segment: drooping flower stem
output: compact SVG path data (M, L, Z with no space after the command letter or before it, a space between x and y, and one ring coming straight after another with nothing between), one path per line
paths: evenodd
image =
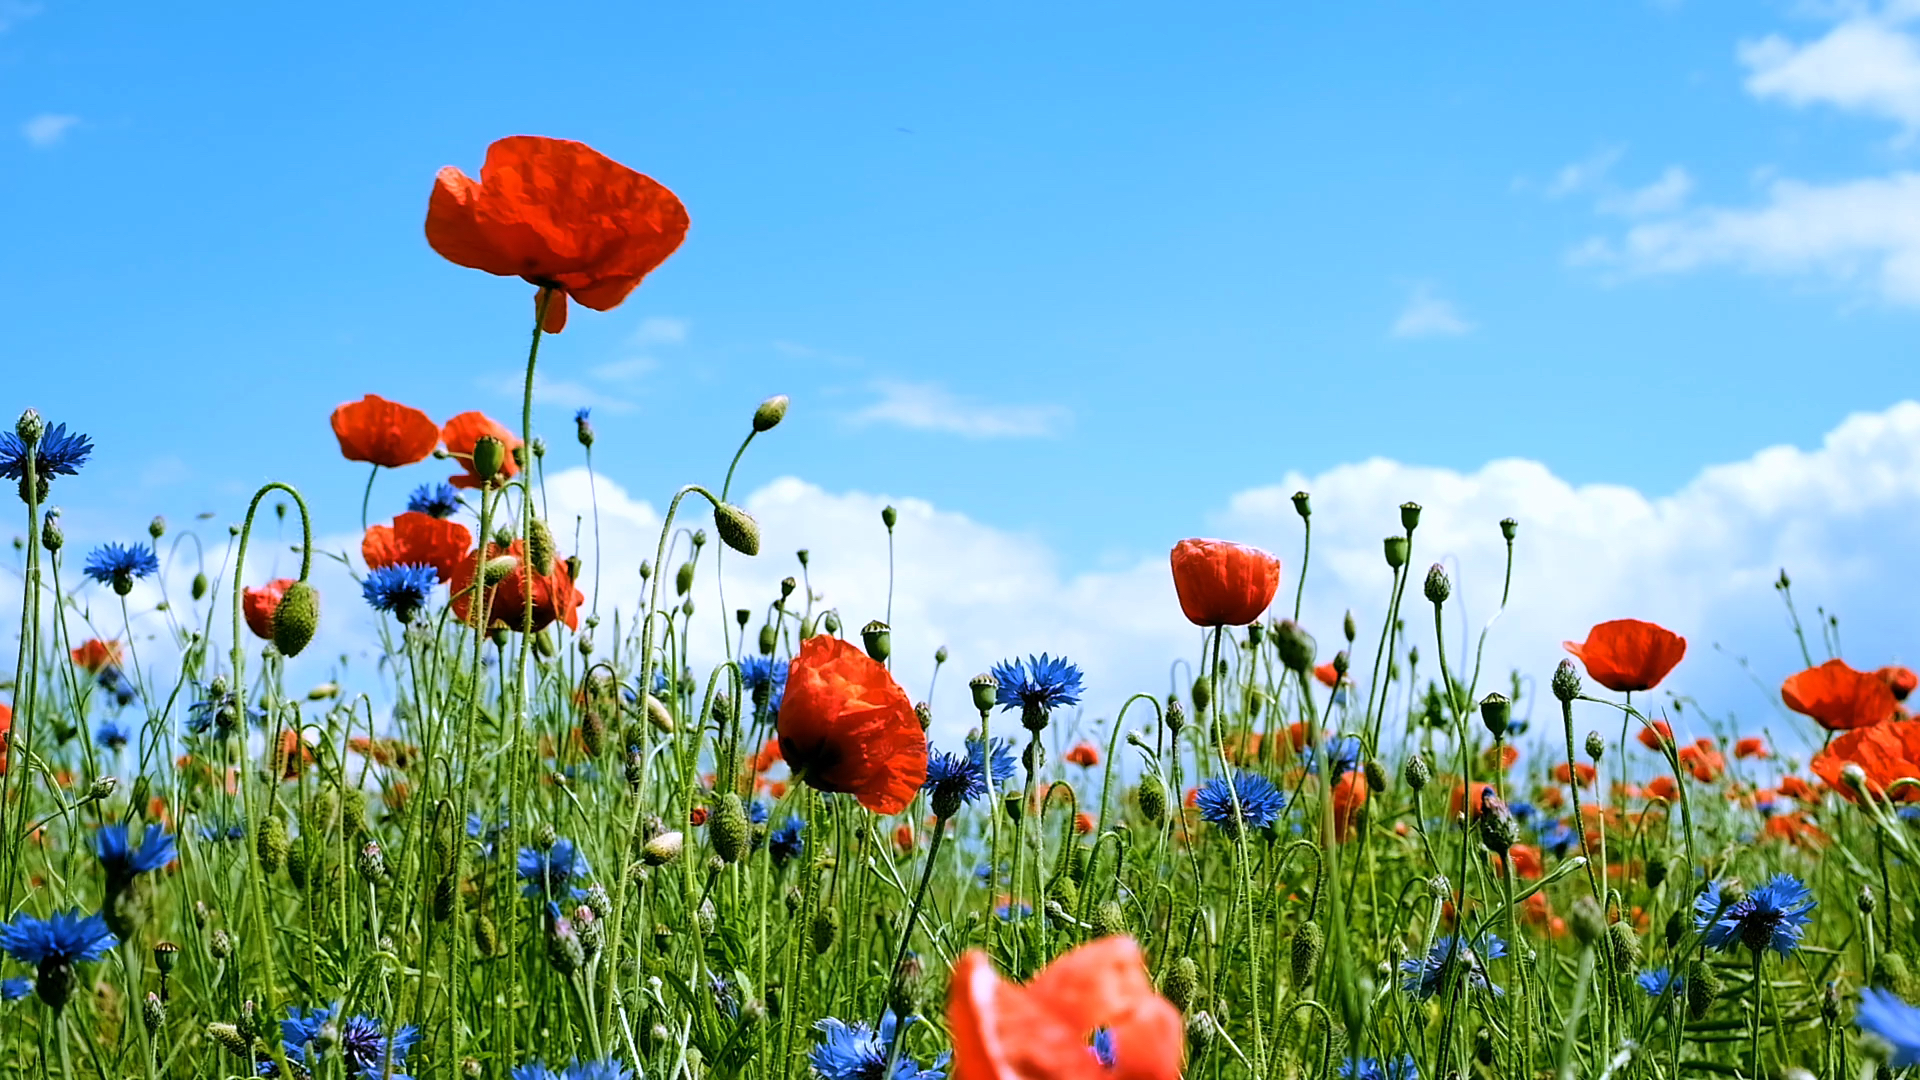
M361 510L361 523L362 533L366 531L369 521L369 510L371 493L380 468L379 464L374 464L371 468L367 482L364 489Z

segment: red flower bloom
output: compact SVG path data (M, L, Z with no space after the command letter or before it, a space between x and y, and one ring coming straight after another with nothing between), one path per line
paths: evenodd
M1837 658L1789 677L1783 682L1781 693L1785 704L1794 711L1810 717L1829 730L1850 730L1878 724L1892 716L1897 706L1893 692L1877 674L1858 671Z
M1894 665L1880 668L1875 672L1888 686L1896 701L1905 701L1908 697L1920 684L1920 676L1910 669L1903 666Z
M1178 1080L1186 1035L1179 1010L1153 990L1139 946L1128 936L1102 938L1062 954L1024 986L1002 980L983 951L969 950L957 962L950 982L948 1016L953 1039L953 1080ZM1094 1032L1103 1028L1110 1032L1115 1059L1112 1069L1103 1065L1088 1048Z
M1288 726L1288 736L1295 753L1303 752L1307 748L1309 739L1313 737L1312 730L1303 722L1294 722ZM1321 738L1331 738L1331 733L1323 729L1319 732Z
M1174 584L1183 613L1190 622L1203 627L1244 626L1258 621L1273 599L1279 585L1280 563L1275 557L1257 549L1220 540L1186 538L1173 547L1170 558Z
M1596 767L1589 763L1577 763L1574 771L1571 774L1567 763L1562 762L1554 766L1552 772L1553 778L1562 783L1571 783L1571 776L1577 774L1580 786L1590 786L1595 783L1597 775Z
M757 773L765 773L783 761L777 738L769 738L754 757L753 770Z
M1495 747L1488 747L1481 755L1483 762L1487 768L1494 771L1505 772L1516 762L1520 754L1518 748L1510 744L1501 744L1499 748L1498 760L1495 759Z
M1886 795L1893 784L1903 778L1920 777L1920 724L1882 724L1850 731L1837 737L1814 757L1811 766L1832 788L1848 798L1858 800L1857 790L1844 779L1847 765L1857 765L1863 772L1869 788L1877 795ZM1920 790L1908 784L1895 798L1905 801L1920 801ZM1787 793L1787 782L1783 779L1780 791Z
M10 765L10 740L12 721L12 711L9 705L0 702L0 776L5 776Z
M1616 692L1644 691L1657 686L1685 655L1686 639L1653 623L1628 618L1601 623L1592 628L1585 642L1562 642L1567 651L1582 661L1591 679Z
M71 651L72 662L89 673L96 675L107 668L120 666L122 658L121 644L117 641L103 641L97 638L87 640Z
M1529 845L1517 844L1511 847L1508 853L1515 876L1525 879L1538 879L1544 875L1543 863L1537 849ZM1498 855L1492 855L1492 862L1497 867L1501 861Z
M1484 808L1484 800L1488 794L1496 794L1493 785L1477 782L1473 787L1472 807L1470 817L1478 819ZM1467 787L1462 784L1455 784L1450 799L1450 816L1458 816L1465 806Z
M1101 757L1098 747L1091 743L1083 741L1070 748L1063 756L1065 762L1082 767L1093 767L1099 764Z
M1678 798L1678 786L1676 780L1670 776L1659 776L1652 780L1642 789L1645 796L1649 799L1663 799L1671 802Z
M454 263L502 276L519 276L544 289L554 289L544 322L547 332L559 332L565 325L568 296L594 310L608 311L622 302L684 239L690 220L680 200L663 185L575 141L518 135L496 141L488 149L478 183L450 165L437 174L426 221L426 236L434 250Z
M440 429L424 412L369 394L360 401L340 405L332 412L331 423L342 453L347 460L365 462L384 467L395 468L419 462L430 456L440 441Z
M578 608L585 598L574 586L562 558L556 553L548 574L532 574L532 597L526 597L527 568L523 561L523 542L516 538L509 547L503 548L496 543L488 545L488 560L504 556L515 559L515 567L495 585L484 590L489 594L485 607L490 626L502 626L511 631L521 631L529 606L532 612L532 632L537 633L556 621L562 622L570 629L578 629ZM475 620L472 604L477 591L472 588L479 565L478 552L470 552L451 570L452 609L456 617L471 626Z
M1681 765L1689 770L1695 779L1703 783L1710 783L1718 779L1725 767L1725 758L1715 747L1711 739L1702 738L1694 744L1680 749L1677 756Z
M468 529L457 522L436 518L423 512L409 511L396 518L391 526L377 525L369 527L363 539L362 554L368 569L407 564L433 566L442 584L449 581L454 570L470 552L474 538Z
M1824 846L1827 841L1826 835L1798 813L1769 817L1764 827L1764 835L1782 840L1792 845L1813 848Z
M1740 759L1754 758L1763 759L1770 757L1764 738L1756 736L1740 738L1735 744L1735 756Z
M884 667L850 643L823 634L807 639L790 665L784 698L776 721L781 752L796 776L821 791L849 793L875 814L892 814L906 808L926 778L927 742L908 697Z
M1800 778L1789 774L1783 777L1778 785L1778 789L1781 794L1799 801L1807 802L1817 800L1818 796L1812 787L1807 782Z
M1369 788L1360 770L1345 772L1333 785L1331 794L1334 826L1336 841L1343 843L1350 839L1360 811L1365 805L1369 796Z
M893 838L896 847L903 853L911 851L915 845L915 835L913 826L911 822L903 822L894 829Z
M1651 726L1643 726L1637 735L1637 740L1649 749L1659 751L1674 738L1670 725L1664 720L1652 721Z
M242 600L243 614L248 627L257 637L270 642L273 638L273 617L286 590L296 579L280 578L258 588L244 588Z
M502 442L507 452L503 457L502 478L512 478L519 470L513 452L521 446L521 440L499 424L478 411L471 411L454 416L441 430L441 437L449 454L463 465L465 473L449 478L452 486L476 490L482 485L472 466L472 456L475 444L481 435L490 435Z
M1076 813L1074 820L1074 831L1080 835L1087 835L1094 831L1096 823L1093 817L1085 811Z
M692 827L699 827L705 825L708 819L709 812L706 806L693 806L689 814L689 822Z
M1317 681L1329 688L1337 686L1340 676L1334 664L1329 662L1315 666L1313 673Z

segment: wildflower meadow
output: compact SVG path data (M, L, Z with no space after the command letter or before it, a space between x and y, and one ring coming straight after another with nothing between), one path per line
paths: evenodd
M295 485L266 482L224 523L125 520L123 538L85 551L67 544L57 504L116 435L24 407L0 439L0 471L18 497L19 641L0 691L1 1074L39 1077L588 1080L1039 1080L1796 1077L1841 1080L1908 1075L1920 1061L1920 728L1906 707L1916 673L1842 651L1834 622L1800 620L1788 570L1774 582L1801 664L1760 677L1798 726L1788 742L1662 686L1691 659L1687 631L1634 617L1565 629L1565 658L1551 671L1496 671L1482 661L1498 621L1464 630L1451 572L1422 541L1422 506L1407 502L1376 552L1379 587L1331 625L1303 625L1301 595L1314 570L1313 491L1296 493L1297 550L1168 535L1166 568L1192 648L1105 694L1125 703L1113 716L1086 715L1089 677L1071 650L935 659L934 678L967 682L971 710L946 717L896 677L891 610L846 610L809 580L810 554L762 527L737 500L734 473L806 400L739 401L736 453L668 492L653 557L637 568L596 566L602 522L548 519L546 463L593 460L597 426L621 422L581 409L570 430L534 427L537 376L569 364L567 326L619 306L683 245L690 214L668 186L579 142L518 135L491 144L476 178L453 166L425 178L425 242L451 266L489 273L528 326L519 412L435 417L376 393L348 402L280 402L286 424L331 423L343 473L367 476L357 548L326 550ZM319 686L293 685L285 664L356 606L372 612L379 664ZM787 568L776 591L743 594L727 570L748 560ZM1521 510L1483 525L1505 545L1505 589L1529 524ZM284 515L298 568L263 556L269 515ZM358 593L318 588L320 562L350 570ZM870 526L906 545L891 508Z

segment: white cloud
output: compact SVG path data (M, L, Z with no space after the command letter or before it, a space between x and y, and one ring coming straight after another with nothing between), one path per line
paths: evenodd
M920 431L954 434L970 438L1026 438L1058 435L1070 422L1071 414L1065 407L1050 405L987 404L962 398L939 384L878 379L873 385L878 399L854 412L849 419L856 424L882 424Z
M1607 175L1624 154L1624 147L1614 146L1601 149L1584 159L1563 166L1545 187L1543 192L1547 198L1560 198L1594 189L1603 183Z
M1910 131L1920 127L1920 49L1913 37L1898 27L1912 13L1906 11L1856 11L1815 40L1797 44L1777 34L1739 44L1739 60L1749 71L1745 86L1757 98L1778 100L1795 106L1824 105L1892 120Z
M651 357L640 356L602 364L591 369L591 373L597 378L608 381L629 382L636 380L650 373L659 367L658 361Z
M1390 331L1392 337L1406 339L1461 336L1472 331L1476 326L1461 315L1452 302L1438 296L1426 283L1415 286L1406 304L1394 321Z
M35 148L50 147L60 142L69 130L81 121L77 115L44 113L35 116L23 123L20 130L23 137Z
M534 385L534 400L539 405L571 409L586 407L616 414L630 412L636 407L633 402L573 380L553 379L536 371ZM524 373L505 373L479 379L480 385L497 394L519 401L525 392Z
M1685 168L1672 164L1657 179L1640 188L1607 194L1600 199L1599 207L1603 212L1634 218L1670 213L1679 210L1694 187L1693 178Z
M631 344L642 346L685 343L690 327L689 321L682 318L658 316L644 318L629 340Z

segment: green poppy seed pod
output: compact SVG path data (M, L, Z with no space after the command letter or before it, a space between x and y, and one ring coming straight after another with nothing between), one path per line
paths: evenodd
M1061 874L1053 879L1047 890L1046 896L1050 908L1057 903L1063 910L1071 910L1078 906L1079 899L1079 887L1070 874Z
M1295 673L1305 673L1312 670L1317 650L1317 646L1312 636L1294 620L1288 619L1281 622L1276 629L1276 640L1278 652L1284 666Z
M1390 785L1390 776L1383 764L1376 759L1371 759L1366 762L1363 770L1369 789L1376 794L1386 792Z
M1199 968L1191 957L1182 956L1176 959L1162 978L1161 993L1173 1004L1184 1012L1194 1004L1198 996L1200 985Z
M1501 798L1489 791L1483 795L1478 824L1482 843L1489 851L1504 857L1519 838L1518 826L1510 810Z
M759 526L753 517L738 505L723 502L714 508L716 530L725 545L744 555L757 556L760 548L761 538Z
M1572 702L1581 693L1581 681L1576 668L1570 659L1562 659L1555 670L1550 685L1555 698L1564 703Z
M824 907L816 912L811 924L811 939L816 955L823 955L832 949L837 940L841 927L841 917L838 909L833 907Z
M164 536L167 526L164 516L156 515L151 520L148 527L149 534L152 539L158 540Z
M783 601L790 597L797 589L799 584L796 578L790 575L782 579L779 586L781 597Z
M1010 791L1002 797L1003 808L1009 820L1017 823L1021 820L1023 813L1023 802L1021 794L1016 791Z
M1167 807L1167 793L1163 782L1156 771L1148 771L1143 776L1136 790L1136 801L1143 816L1148 823L1157 826L1163 821Z
M213 1022L206 1025L206 1032L209 1037L234 1055L251 1059L251 1041L240 1034L237 1025L224 1022Z
M459 896L459 884L456 876L449 874L436 878L431 899L430 915L437 922L446 922L451 920L456 913Z
M296 581L286 589L273 614L272 625L274 646L285 656L290 658L298 655L313 639L319 618L319 593L306 581Z
M1343 625L1343 631L1345 639L1350 646L1355 642L1357 635L1357 624L1353 611L1349 610L1345 614Z
M1642 952L1639 940L1631 926L1624 922L1615 922L1607 929L1613 954L1616 970L1634 971L1639 968L1642 958Z
M1590 760L1596 763L1600 761L1605 749L1605 741L1597 731L1589 731L1585 739L1584 749Z
M158 1033L164 1028L167 1020L167 1009L165 1004L157 993L149 991L144 1001L142 1010L143 1020L149 1033Z
M1688 1015L1691 1020L1698 1021L1705 1018L1712 1006L1723 992L1723 984L1710 963L1702 959L1696 959L1689 966L1686 977L1685 987Z
M690 560L682 563L676 572L675 585L677 595L684 597L690 592L694 581L695 569L695 564Z
M1590 895L1581 895L1573 904L1569 924L1577 940L1584 945L1593 946L1607 934L1607 924L1598 902Z
M1664 858L1655 855L1647 861L1645 869L1645 879L1647 886L1650 890L1657 890L1666 879L1669 871L1668 861Z
M898 516L897 510L891 505L886 505L881 512L881 518L885 527L890 533L897 524Z
M763 625L758 634L758 650L762 656L772 656L778 644L777 630L771 622Z
M1904 999L1911 1000L1914 996L1913 976L1905 955L1888 948L1878 956L1872 981L1874 985L1893 991Z
M551 572L555 550L554 540L551 532L546 523L538 517L532 517L528 523L528 543L526 547L527 554L536 575L545 576Z
M1418 794L1431 780L1431 768L1423 756L1416 754L1408 758L1403 768L1403 778L1410 789Z
M997 680L992 674L983 673L973 677L968 683L972 702L976 710L984 714L988 712L994 707L998 687Z
M777 426L784 418L789 406L789 399L787 395L775 395L763 401L757 406L752 419L753 430L757 433L763 433Z
M1093 920L1094 934L1098 937L1116 937L1125 935L1130 931L1126 922L1124 908L1116 901L1110 900L1099 905L1094 914Z
M1383 547L1385 560L1390 569L1397 570L1406 565L1410 557L1410 544L1406 536L1402 535L1385 537Z
M1301 925L1293 935L1290 951L1292 985L1296 993L1302 992L1313 982L1324 947L1324 934L1316 921L1310 920Z
M1187 717L1185 708L1181 701L1176 698L1169 700L1165 713L1165 722L1171 733L1177 738L1187 724Z
M836 636L840 633L842 624L837 611L829 610L821 618L820 624L825 633Z
M651 694L647 695L646 714L648 722L662 733L671 734L675 731L675 724L671 713L665 704L658 698Z
M499 555L486 560L482 567L482 584L489 587L497 585L515 572L519 566L519 559L509 555Z
M490 915L482 913L474 921L474 941L476 952L482 957L491 957L499 953L500 941L497 925Z
M915 704L914 709L916 718L923 732L930 728L933 717L931 706L928 702L921 701Z
M195 602L203 599L209 591L210 583L206 575L202 572L196 574L192 580L190 588L191 597Z
M677 859L683 850L684 840L683 833L677 829L654 836L642 846L642 859L647 865L658 866L670 863Z
M1400 505L1400 518L1403 528L1409 533L1415 530L1419 524L1422 508L1418 503L1410 501Z
M1211 702L1211 681L1205 674L1196 678L1192 685L1190 695L1197 710L1204 712L1209 706Z
M270 875L278 871L285 863L290 846L286 821L277 814L270 814L261 823L256 840L258 858L263 871Z
M1501 520L1499 524L1503 539L1509 542L1514 541L1517 531L1517 521L1513 518L1509 517Z
M1258 649L1263 640L1266 629L1262 623L1256 622L1247 626L1247 640L1250 647Z
M716 854L727 863L734 863L749 850L750 824L739 796L733 792L725 792L714 808L709 823L709 840Z
M60 523L60 514L57 509L48 512L43 519L41 540L44 547L51 552L58 552L64 545L64 533Z
M1297 513L1303 520L1310 518L1311 513L1309 492L1303 490L1295 492L1290 498Z
M351 839L356 839L367 830L366 807L364 798L359 790L343 790L341 805L341 823L345 835Z
M1436 563L1431 566L1424 585L1424 594L1427 600L1436 605L1444 603L1451 596L1451 583L1442 564Z
M1497 739L1503 738L1510 724L1512 708L1512 700L1505 695L1495 692L1486 695L1480 703L1480 711L1483 724L1489 732Z
M170 974L176 965L180 947L172 941L162 940L154 945L152 952L155 965L163 977Z
M471 464L475 477L483 483L489 482L500 473L506 463L506 446L498 437L483 434L476 439L471 454Z
M884 662L889 658L891 649L890 629L886 623L875 620L868 623L860 632L865 650L870 657L878 662Z

